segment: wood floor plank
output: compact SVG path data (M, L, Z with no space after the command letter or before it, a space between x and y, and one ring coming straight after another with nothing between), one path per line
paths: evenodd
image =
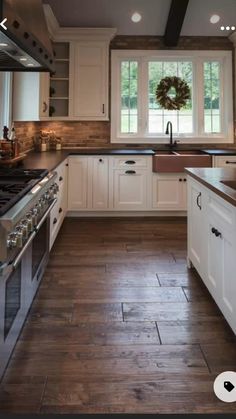
M215 342L210 344L201 343L201 348L203 352L208 365L212 373L217 374L227 371L236 371L236 344L232 345L232 343L223 343Z
M222 318L222 314L214 302L211 299L210 301L196 302L179 302L173 303L169 302L163 303L124 303L123 307L124 315L124 320L128 322L141 321L145 322L152 321L171 321L210 320L214 320L220 318Z
M94 302L90 304L84 302L83 294L81 297L81 302L74 305L72 319L71 323L75 325L79 323L87 322L98 323L104 323L118 321L122 322L123 320L122 307L121 303L100 303L98 304ZM90 300L90 294L88 298Z
M176 286L181 287L201 287L202 283L202 280L194 270L188 270L187 272L181 273L160 273L157 275L161 286L174 287Z
M222 342L220 343L230 342L235 344L235 337L233 333L223 318L208 319L189 321L191 320L186 321L158 322L157 323L158 328L162 344L197 344L197 343L201 344L205 343Z

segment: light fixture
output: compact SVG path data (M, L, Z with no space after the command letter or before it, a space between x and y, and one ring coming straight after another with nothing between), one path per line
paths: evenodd
M131 17L131 20L135 23L137 23L141 21L142 17L140 13L138 12L134 12Z
M216 14L213 14L210 18L210 22L213 24L215 24L219 22L220 18L220 16Z
M34 64L30 63L26 65L29 67L34 67Z
M235 31L234 30L236 29L235 26L231 26L231 30Z
M7 47L9 45L6 43L0 43L0 47Z
M223 31L225 30L225 27L223 26L222 25L220 29Z
M225 28L227 31L230 30L230 26L226 26L226 28Z
M25 62L23 61L27 61L27 58L23 57L22 58L21 56L20 61Z

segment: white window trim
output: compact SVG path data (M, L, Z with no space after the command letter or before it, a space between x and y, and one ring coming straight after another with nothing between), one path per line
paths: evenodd
M111 54L111 143L123 143L128 144L143 143L153 143L164 144L169 142L167 137L151 134L140 136L140 134L119 134L120 120L120 64L122 60L128 59L140 62L139 77L139 89L142 93L138 98L139 115L138 124L139 131L144 132L147 121L143 117L147 112L147 96L148 98L147 86L141 86L145 79L144 74L147 68L147 62L154 59L175 60L188 59L194 62L197 66L197 71L193 71L193 83L197 84L203 76L203 72L199 71L203 65L203 61L208 60L213 61L215 60L223 62L224 70L222 76L221 103L223 107L222 124L222 133L218 134L209 134L195 131L194 135L188 134L184 134L174 135L180 144L197 144L206 143L210 144L225 143L234 143L233 97L232 51L204 51L200 50L188 51L180 51L126 50L113 50ZM203 82L201 89L195 89L197 107L196 112L196 119L194 122L198 128L203 126L204 111L202 98L203 92Z
M14 75L10 72L0 72L0 125L1 129L2 129L4 125L10 127L12 123L12 75Z

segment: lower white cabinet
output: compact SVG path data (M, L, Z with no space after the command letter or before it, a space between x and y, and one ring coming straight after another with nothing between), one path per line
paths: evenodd
M187 180L186 176L182 173L178 174L159 174L153 173L153 200L152 204L153 208L161 210L187 210Z
M106 156L91 157L85 156L70 156L69 159L68 192L68 208L70 211L83 210L104 210L108 209L109 177L109 172L108 157Z
M120 210L143 210L147 209L147 202L148 180L147 169L130 169L114 170L113 173L113 208Z
M58 166L56 170L57 174L56 182L59 187L59 191L57 197L57 202L53 208L50 214L50 238L49 249L51 249L58 234L62 224L67 212L67 186L68 182L67 175L68 169L67 165L69 161L67 159Z
M211 294L233 330L236 334L236 283L235 279L236 265L236 208L218 196L213 192L204 187L198 182L189 177L188 184L188 258L197 270ZM196 207L200 205L201 209Z
M215 168L216 167L225 167L225 168L229 167L236 168L236 154L235 156L231 155L226 155L222 156L214 156L213 163Z

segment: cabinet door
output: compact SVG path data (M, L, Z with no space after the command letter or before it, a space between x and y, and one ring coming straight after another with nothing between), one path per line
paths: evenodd
M86 209L88 205L88 157L70 157L69 160L68 183L68 210L75 210Z
M109 161L107 157L103 157L92 157L91 161L92 167L92 209L108 209L108 199L109 177L109 166L108 161Z
M204 249L207 235L206 234L205 220L206 214L206 200L204 192L199 184L189 179L188 182L188 258L193 264L195 268L196 268L200 275L203 275L205 270L204 266L205 262L206 253Z
M179 210L186 209L186 202L184 209L183 196L183 185L187 182L184 182L184 176L180 175L164 174L166 175L157 174L153 174L153 207L162 210Z
M74 82L74 117L84 120L103 120L108 119L108 55L107 44L102 42L98 43L91 43L76 43L74 47L75 51Z
M145 210L147 207L147 171L139 169L129 169L125 170L113 170L113 209L122 210Z
M38 121L41 119L47 118L49 114L49 73L41 73L15 72L13 79L13 121Z

